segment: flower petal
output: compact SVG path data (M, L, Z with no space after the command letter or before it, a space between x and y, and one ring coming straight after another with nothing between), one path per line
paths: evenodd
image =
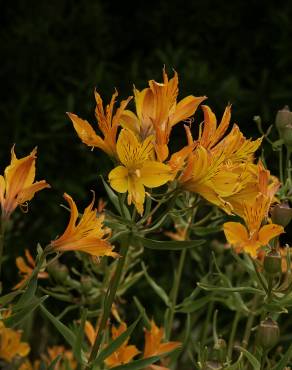
M141 169L140 170L140 178L144 185L150 188L161 186L167 182L172 179L173 175L171 169L168 165L159 162L153 161L145 161Z
M270 240L284 232L284 230L283 226L278 225L274 224L267 224L269 225L264 225L259 231L258 236L258 240L261 245L264 246L268 244Z
M119 166L115 168L110 172L108 177L110 182L111 187L115 190L121 193L127 192L128 188L128 169L123 166Z
M239 246L243 244L248 242L249 237L246 227L241 224L237 222L228 222L224 223L223 228L227 241L231 244L235 246Z

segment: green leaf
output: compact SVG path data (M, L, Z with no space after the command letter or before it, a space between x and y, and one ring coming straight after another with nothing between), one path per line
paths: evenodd
M22 290L18 290L13 292L12 292L2 296L1 298L0 296L0 305L4 306L11 302L16 296L24 292Z
M145 309L139 300L135 295L133 298L136 305L140 313L145 326L147 330L149 330L151 329L151 325L150 320L147 315Z
M130 336L137 325L141 318L142 317L138 317L138 319L124 332L120 335L114 340L105 348L99 353L94 362L93 361L94 366L100 364L113 353L123 344L126 340Z
M235 346L235 348L239 349L244 355L248 360L253 367L254 370L260 370L260 364L258 360L248 351L244 348L240 346Z
M217 301L217 299L211 295L209 295L192 301L188 300L187 302L183 302L176 311L176 312L187 313L192 313L202 308L206 305L211 301Z
M82 313L81 318L80 326L79 326L76 338L76 340L72 349L75 356L79 363L85 363L87 362L85 357L83 355L82 349L83 345L84 331L85 323L87 316L87 309L83 309Z
M222 226L206 226L208 227L202 226L193 226L192 229L195 235L201 236L205 236L213 233L217 233L221 231L222 231Z
M40 298L34 297L33 298L28 304L20 306L16 309L16 305L13 309L13 314L3 321L6 323L4 324L8 326L8 327L17 325L25 319L27 315L31 314L36 308L48 298L48 296L44 296Z
M17 310L24 306L28 303L31 303L31 300L34 298L37 287L37 273L33 272L33 274L25 291L19 299L14 307L15 310ZM36 267L35 270L36 272L36 268L38 271L38 267Z
M125 214L126 218L129 219L131 218L128 208L121 204L118 196L106 182L103 178L102 175L101 177L104 187L111 202L119 213L121 215Z
M55 368L58 362L62 357L62 355L58 355L50 364L47 369L48 370L55 370Z
M159 360L159 357L157 356L151 356L153 357L148 357L150 358L136 360L124 365L121 365L111 368L111 370L138 370L143 369L148 366Z
M272 370L283 370L288 363L292 357L292 344L291 344L283 357L282 357L280 361L278 361L277 365L272 368Z
M142 268L147 281L148 281L149 285L152 287L155 292L163 301L169 308L170 305L170 301L168 296L164 289L157 284L150 276L147 272L145 265L142 262Z
M163 250L181 250L187 248L191 248L196 247L203 244L204 240L179 241L159 241L142 237L136 234L133 238L134 240L139 242L145 247L150 249Z
M211 285L203 283L198 283L198 286L202 289L206 290L207 291L226 292L233 292L252 293L261 295L265 296L265 292L259 289L258 289L251 287L222 287L214 285Z
M53 315L42 305L41 304L41 309L43 312L56 328L73 349L76 340L76 337L74 333L66 326Z

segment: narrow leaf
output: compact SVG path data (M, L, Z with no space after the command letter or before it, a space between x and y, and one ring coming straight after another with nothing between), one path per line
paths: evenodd
M244 355L248 360L253 367L254 370L260 370L260 364L258 360L248 351L244 348L240 346L236 346L235 348L239 349Z
M148 366L159 360L159 357L157 356L151 356L153 357L148 357L150 358L136 360L124 365L121 365L111 368L111 370L138 370L143 369Z
M41 304L41 309L43 312L56 328L64 338L69 344L72 348L73 347L76 340L76 337L74 333L66 326L53 315L42 305Z
M155 292L163 301L167 306L170 306L170 301L168 296L164 289L157 284L150 276L147 272L145 265L142 262L142 268L147 281L148 281L149 285L152 287Z
M141 318L142 317L138 317L138 319L124 332L120 335L114 340L105 348L98 355L93 363L95 367L95 365L99 365L107 358L119 348L125 341L130 336L137 325Z
M8 317L8 318L4 320L5 323L8 327L17 325L25 319L27 315L31 314L36 308L48 298L48 296L44 296L40 298L34 297L31 301L31 302L25 305L22 305L21 308L16 311L15 312L15 307L14 307L12 315Z
M139 242L145 247L150 249L163 250L181 250L187 248L191 248L196 247L203 244L204 240L179 241L159 241L142 237L138 235L135 235L135 242L136 240Z

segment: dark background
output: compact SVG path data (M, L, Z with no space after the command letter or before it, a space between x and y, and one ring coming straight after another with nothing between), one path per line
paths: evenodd
M35 247L37 240L44 244L63 231L66 212L58 206L62 201L62 194L66 191L74 197L79 205L85 206L89 201L91 189L95 189L99 195L103 195L101 183L97 181L97 174L107 174L111 164L100 150L92 151L79 140L65 112L72 111L94 124L94 86L99 90L107 103L116 86L122 99L131 94L133 82L140 89L146 86L149 79L161 80L161 72L164 64L171 75L173 67L180 75L180 98L189 94L209 96L208 102L220 118L227 103L233 103L233 121L238 122L243 132L249 136L260 136L252 119L254 115L262 115L265 129L273 121L276 110L291 102L292 64L291 42L292 38L292 5L288 3L249 1L149 1L132 3L124 1L38 1L12 1L1 7L1 26L0 35L2 55L0 65L1 95L0 103L1 123L0 141L1 147L0 159L2 172L10 159L9 154L12 144L16 142L16 152L20 157L28 154L34 146L38 145L37 179L46 179L52 186L52 190L43 190L30 204L29 214L23 216L18 210L14 216L17 225L10 248L17 256L24 247ZM277 168L271 156L271 169Z

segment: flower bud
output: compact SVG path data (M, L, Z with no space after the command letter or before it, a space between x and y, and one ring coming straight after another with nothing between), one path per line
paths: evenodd
M282 262L282 258L279 252L275 251L270 251L264 258L264 263L263 261L264 270L268 275L273 276L277 274L282 272L281 270Z
M281 130L282 138L284 142L285 145L290 152L292 151L292 123L287 125L282 129Z
M212 358L221 362L222 363L224 363L226 359L227 351L227 347L225 339L219 338L216 342L213 348L213 356Z
M205 366L204 369L205 370L219 370L223 368L221 363L220 363L217 361L207 361Z
M64 265L59 263L57 260L55 263L49 264L48 269L49 274L53 277L56 281L61 283L65 281L69 275L69 271L67 267L67 266Z
M282 134L282 129L284 129L287 125L291 125L292 123L292 113L289 108L290 107L286 105L284 108L278 111L276 116L275 123L276 126L281 138L285 139L284 138Z
M83 292L85 293L89 293L92 288L92 280L90 276L82 276L81 279L81 287Z
M287 202L279 204L278 204L272 208L271 212L271 216L273 223L280 225L281 225L285 228L288 225L292 218L292 209Z
M263 349L268 349L274 347L277 343L279 339L280 333L279 327L277 323L278 322L276 322L270 318L267 319L261 322L258 328L258 337L259 343Z

